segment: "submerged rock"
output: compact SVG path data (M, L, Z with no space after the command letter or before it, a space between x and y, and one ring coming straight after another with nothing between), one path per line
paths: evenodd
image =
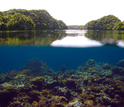
M110 64L106 63L101 67L106 70L111 68Z
M87 64L90 66L94 66L96 63L93 59L89 59L86 63Z
M52 75L53 72L54 74L54 70L51 69L45 62L35 58L34 58L30 60L25 66L20 69L20 72L23 72L26 68L26 70L30 71L29 75L36 76L41 76L46 74L47 75Z
M124 59L120 60L117 64L117 66L124 67Z
M65 84L69 89L74 88L76 88L76 84L74 80L72 79L68 79L65 83Z
M36 77L31 80L31 84L33 84L35 86L37 87L34 87L35 89L42 90L42 89L44 82L44 78L42 77Z
M118 74L123 75L124 73L124 69L121 67L113 67L112 70L113 75L114 74Z

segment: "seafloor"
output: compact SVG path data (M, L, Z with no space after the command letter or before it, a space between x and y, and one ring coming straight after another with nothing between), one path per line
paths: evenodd
M71 70L67 69L65 65L64 65L60 68L58 72L56 72L49 67L46 63L38 59L31 59L27 64L18 71L8 71L10 72L0 74L0 107L124 107L124 59L118 61L116 66L108 64L108 63L95 62L93 59L89 59L86 63L81 66L80 66L75 70Z

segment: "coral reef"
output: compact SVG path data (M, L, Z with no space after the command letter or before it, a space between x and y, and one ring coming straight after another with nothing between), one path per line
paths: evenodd
M117 66L111 65L107 63L98 63L93 60L94 59L89 59L86 63L80 66L75 70L71 70L67 69L65 65L64 65L60 68L58 72L53 71L47 64L42 61L38 59L32 59L22 68L18 71L12 71L0 75L0 107L123 107L124 103L124 68L121 66Z

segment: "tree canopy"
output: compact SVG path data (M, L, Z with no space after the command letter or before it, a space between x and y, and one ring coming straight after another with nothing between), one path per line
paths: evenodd
M113 30L113 29L117 24L121 22L121 20L113 15L107 15L109 16L105 16L99 19L95 20L93 20L89 22L85 25L80 28L81 29L94 30Z
M124 21L122 22L120 22L114 26L113 30L124 30Z
M52 30L57 29L68 29L67 25L62 21L56 19L51 16L47 11L43 9L44 10L33 10L17 9L12 9L7 11L1 12L0 13L0 30L29 30L34 29L39 30L37 29L41 30L48 29Z

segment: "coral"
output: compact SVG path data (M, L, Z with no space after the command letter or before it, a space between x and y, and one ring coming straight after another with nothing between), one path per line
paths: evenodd
M122 67L114 66L107 63L97 63L93 60L91 60L91 59L81 66L79 67L75 70L71 70L67 69L64 65L61 70L62 71L57 72L51 71L48 70L49 67L43 62L39 60L35 59L33 59L27 63L25 67L18 72L17 71L13 71L6 73L0 75L0 106L3 107L111 107L123 107L124 103L124 68ZM34 73L35 70L40 70L35 72Z

